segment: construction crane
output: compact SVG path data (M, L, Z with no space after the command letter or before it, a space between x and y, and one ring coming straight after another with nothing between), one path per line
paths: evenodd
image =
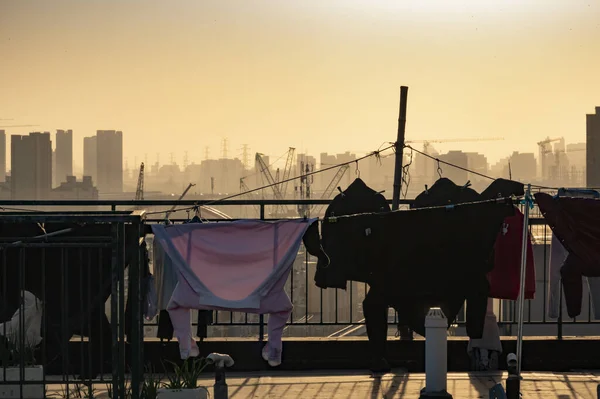
M280 191L283 198L285 198L287 192L288 180L290 179L295 148L289 147L288 153L284 170L281 182L281 186Z
M240 178L240 193L242 193L249 199L254 199L250 193L249 194L250 189L249 188L244 181L245 177L241 177L243 178ZM254 205L255 210L256 209L259 214L260 212L260 206L256 205Z
M137 183L137 187L135 196L135 200L138 201L142 201L144 198L144 163L142 162L140 166L138 178ZM140 209L140 205L135 208Z
M349 168L349 165L346 164L341 166L336 173L323 193L320 199L329 199L331 195L337 187L339 183L343 177L345 173ZM316 205L311 209L310 213L314 215L319 215L324 205Z
M268 185L270 185L274 193L275 199L283 201L284 199L279 188L277 183L273 177L267 165L264 161L261 153L256 153L255 160L258 165L260 169L261 174L266 178ZM276 206L276 213L283 215L288 214L288 210L284 203Z
M552 152L551 147L549 150L548 146L550 143L563 140L563 138L556 138L550 139L548 136L546 139L537 143L538 147L539 145L540 156L541 172L542 178L546 176L547 172L547 154Z
M192 183L189 183L188 187L187 187L178 199L177 202L182 200L190 189L194 186L196 185ZM169 215L174 211L177 206L177 204L176 204L172 206L172 208L168 211L166 213L165 218L168 219Z

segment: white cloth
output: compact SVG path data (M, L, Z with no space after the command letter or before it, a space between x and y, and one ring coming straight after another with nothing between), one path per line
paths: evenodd
M19 347L23 334L20 327L24 326L24 345L30 347L35 347L42 341L41 332L41 328L43 311L42 302L29 291L23 291L23 304L16 311L10 320L0 324L0 335L4 335L12 345Z

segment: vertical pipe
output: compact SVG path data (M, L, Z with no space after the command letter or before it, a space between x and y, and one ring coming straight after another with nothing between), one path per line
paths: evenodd
M263 342L264 340L264 314L260 314L259 317L259 342ZM265 219L265 204L261 202L260 207L260 219L263 220Z
M141 371L140 365L141 359L141 339L140 335L141 295L140 283L141 277L141 267L142 259L140 251L139 239L141 231L141 227L139 221L135 221L132 226L133 232L127 241L132 243L130 245L132 251L132 255L129 259L129 266L130 270L128 286L131 291L129 297L132 301L131 306L132 323L130 340L131 344L131 399L139 399L139 394Z
M425 320L426 336L425 358L426 380L425 389L420 398L429 398L433 394L437 397L451 397L447 392L447 335L448 321L441 308L431 308L428 313Z
M520 275L520 286L518 300L518 325L517 348L517 375L520 375L522 367L521 361L522 357L523 324L524 320L524 297L526 277L528 228L529 222L529 203L531 200L531 186L529 183L525 195L524 220L522 242L521 264Z
M110 318L112 341L112 395L113 399L119 398L119 380L118 367L119 363L118 324L118 262L119 240L119 231L117 222L111 225L111 250L112 254L111 265L111 318Z

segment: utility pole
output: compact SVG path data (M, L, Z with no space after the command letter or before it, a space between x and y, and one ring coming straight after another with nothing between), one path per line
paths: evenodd
M407 108L407 104L408 86L401 86L400 91L400 98L398 124L397 137L395 144L395 165L393 187L392 210L399 210L399 201L401 189L402 175L403 149L405 141L405 131ZM413 336L412 332L407 326L399 325L400 339L403 340L412 340Z
M188 153L186 150L184 154L183 166L184 170L187 169L188 163Z
M209 158L209 154L210 150L208 146L206 146L205 149L205 160L208 160Z

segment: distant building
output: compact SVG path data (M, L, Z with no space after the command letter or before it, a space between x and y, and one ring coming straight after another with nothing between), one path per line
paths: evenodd
M535 180L537 175L537 161L534 153L524 153L515 152L507 159L510 163L510 171L508 164L504 166L503 172L500 177L507 178L512 177L513 180L523 182L530 182Z
M12 198L21 200L26 199L39 200L48 199L52 186L52 145L49 132L40 133L34 132L26 136L18 135L11 135L11 180Z
M97 136L92 136L90 137L84 137L84 141L83 145L84 155L83 154L84 162L84 168L83 175L92 177L92 180L95 182L97 178L96 169L97 171Z
M226 158L207 160L202 161L199 168L197 167L190 169L190 179L197 182L197 190L203 193L212 194L231 194L240 192L240 178L245 175L245 171L244 166L241 160L237 158L232 159ZM200 173L194 177L191 173Z
M4 130L0 130L0 181L6 181L6 135Z
M469 174L467 171L451 166L455 165L467 170L469 166L469 158L467 154L461 151L450 151L437 157L441 161L447 162L450 166L440 162L441 171L440 172L441 176L449 179L456 184L461 186L467 183L469 179Z
M600 107L595 107L595 114L590 114L586 115L586 183L587 187L600 187Z
M121 131L109 130L97 130L97 144L96 174L96 185L99 191L103 193L119 193L123 192L123 136Z
M483 175L487 176L489 173L489 167L487 159L485 155L479 153L473 152L469 152L464 154L468 155L467 156L468 169L477 173L468 173L467 177L469 181L473 183L484 180L489 184L489 180L479 175Z
M98 190L93 185L91 176L84 176L82 181L78 182L75 176L66 176L66 181L61 183L58 187L53 189L50 196L50 199L57 200L97 200L99 196Z
M331 155L327 153L320 153L320 169L324 169L344 163L352 162L357 159L356 154L354 154L347 151L341 154ZM315 183L317 183L317 187L319 194L316 198L320 198L323 193L337 173L339 168L334 168L318 174L315 178ZM356 171L356 165L350 165L350 168L346 172L338 184L344 190L352 183L357 176ZM360 171L360 165L358 165L359 169Z
M73 176L73 134L72 130L57 130L56 136L55 163L56 166L54 176L55 185L58 185L65 181L68 176Z

